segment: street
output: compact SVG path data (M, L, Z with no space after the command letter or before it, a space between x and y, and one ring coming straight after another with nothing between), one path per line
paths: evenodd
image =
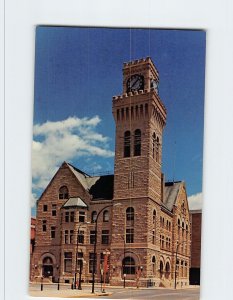
M142 288L138 289L134 288L110 287L106 287L106 294L102 295L101 290L99 285L96 285L95 291L95 295L91 294L91 285L83 285L83 290L72 290L70 285L66 284L61 284L58 291L57 288L57 284L43 284L43 291L41 291L41 284L30 284L29 292L31 296L52 297L57 297L55 296L63 297L86 298L91 297L113 299L143 299L170 300L168 299L177 300L199 300L199 288L197 287L184 289L180 289L174 290L175 289L152 288Z

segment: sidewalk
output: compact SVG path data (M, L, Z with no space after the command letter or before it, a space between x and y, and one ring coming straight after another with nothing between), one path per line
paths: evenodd
M45 290L41 291L29 291L29 295L33 297L48 297L67 298L91 298L101 296L109 296L113 294L109 292L103 293L99 292L95 292L94 294L90 292L81 290Z

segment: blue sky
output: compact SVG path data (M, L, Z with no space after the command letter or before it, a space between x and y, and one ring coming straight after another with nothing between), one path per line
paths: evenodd
M205 31L140 29L56 27L37 27L36 34L34 115L34 131L32 159L33 186L32 195L33 201L38 198L50 179L64 160L89 173L113 172L114 162L115 126L112 114L112 96L122 94L122 71L123 63L131 60L150 56L154 62L160 74L159 95L167 109L167 124L164 131L163 144L163 171L167 180L185 180L189 196L201 193L202 189L202 168L204 105L205 47Z

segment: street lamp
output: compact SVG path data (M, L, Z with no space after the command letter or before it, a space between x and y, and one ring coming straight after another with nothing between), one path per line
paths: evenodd
M97 225L98 219L102 211L103 211L107 208L115 206L117 206L121 205L121 203L118 203L114 204L108 205L101 209L98 213L95 220L95 232L94 249L93 248L94 256L93 260L92 277L92 293L94 293L95 277L95 270L96 258L96 254L97 238Z
M123 250L124 248L123 255L122 268L122 272L124 280L124 282L123 286L125 289L125 282L126 274L124 274L125 270L125 259L126 247L125 236L120 234L119 234L122 239L124 243L124 247Z
M184 241L179 243L177 242L176 250L175 261L175 276L174 289L176 289L177 284L176 280L177 282L177 270L176 272L177 265L177 261L178 249L181 244L186 243L188 242Z
M85 263L84 259L81 259L80 262L79 279L79 283L78 288L80 290L82 290L81 283L82 272L83 268L83 264Z
M79 239L78 241L79 237L79 231L81 227L85 225L91 223L89 222L85 222L81 224L79 224L77 232L77 241L76 245L75 260L75 271L74 282L74 286L73 284L74 289L76 289L76 285L77 271L77 259L78 253Z
M108 267L108 256L110 255L110 251L107 249L103 252L104 256L104 265L103 272L104 270L103 275L103 282L104 280L103 284L103 288L102 292L105 293L105 289L106 275Z

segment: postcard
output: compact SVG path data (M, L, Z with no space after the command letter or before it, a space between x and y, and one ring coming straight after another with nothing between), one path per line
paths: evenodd
M170 30L151 28L130 28L37 26L35 45L35 84L32 153L32 202L29 295L49 297L103 297L113 299L175 299L179 293L185 299L199 299L201 260L202 183L204 112L205 64L206 32L202 30Z

